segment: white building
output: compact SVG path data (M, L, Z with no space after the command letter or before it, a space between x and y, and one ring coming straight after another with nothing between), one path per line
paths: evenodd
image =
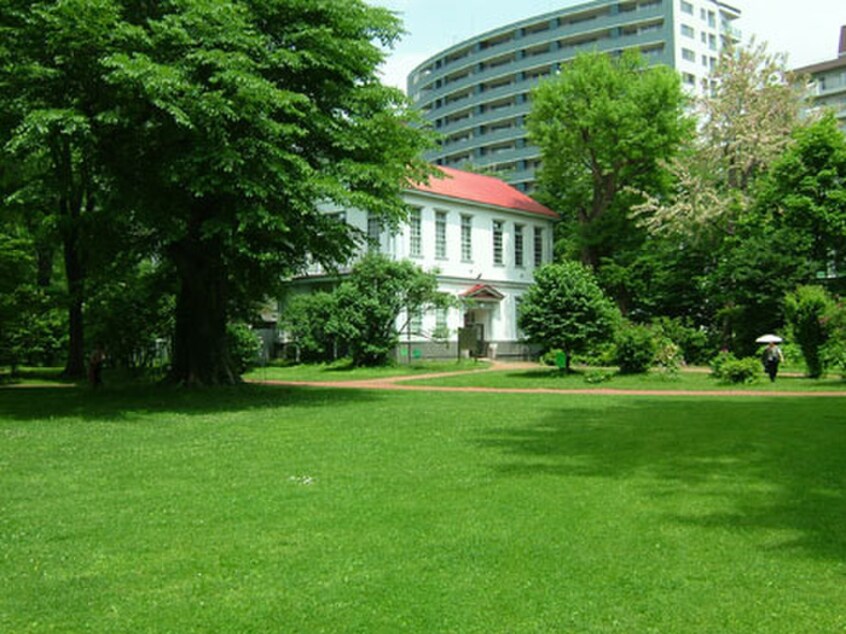
M841 129L846 133L846 26L841 27L838 54L836 58L796 69L794 72L802 76L809 76L812 81L812 90L811 99L814 108L826 108L832 110L837 118Z
M459 307L416 315L409 321L403 314L398 321L398 327L410 321L410 327L403 331L403 342L397 354L419 357L457 357L459 328L473 328L480 342L475 353L484 356L526 356L530 352L517 329L517 313L521 297L532 282L534 269L552 260L554 226L558 215L500 179L441 166L444 178L431 178L428 185L414 185L402 195L411 208L409 219L394 233L382 230L377 218L355 209L335 211L344 214L345 220L370 237L370 245L393 259L410 259L427 271L438 270L439 289L459 299ZM293 282L298 292L307 292L312 288L324 287L336 279L317 266ZM448 333L445 341L435 334Z

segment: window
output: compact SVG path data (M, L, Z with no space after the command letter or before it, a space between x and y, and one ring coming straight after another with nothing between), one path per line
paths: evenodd
M682 58L687 61L695 62L696 58L695 52L691 50L686 48L682 48Z
M443 211L436 211L435 216L435 254L437 259L446 259L447 255L446 237L447 217L447 213Z
M524 260L523 256L524 252L523 239L524 241L524 227L521 225L515 225L514 244L514 265L517 267L522 267Z
M371 252L378 253L380 250L381 221L377 215L372 213L368 213L367 220L367 231L368 251Z
M541 266L543 262L543 229L539 227L534 227L533 241L534 243L534 263L535 267Z
M418 257L422 256L422 240L421 235L422 231L421 210L419 209L412 209L409 217L410 239L409 252L411 256Z
M688 25L682 23L681 28L681 34L686 37L691 38L695 38L695 30Z
M708 37L708 41L709 49L716 51L717 49L717 43L716 36L713 34L709 34Z
M708 25L712 28L716 28L716 16L714 11L708 11Z
M692 3L685 1L687 0L681 0L681 12L691 15L695 14L694 13L694 8Z
M683 73L682 76L683 84L691 86L695 86L696 82L696 76L690 73Z
M423 328L423 315L422 311L419 310L412 312L409 322L409 332L414 335L421 335Z
M461 218L461 260L464 262L472 262L472 216L462 215Z
M493 221L493 260L495 265L504 265L503 254L503 229L504 223L501 221Z
M435 312L435 326L437 330L443 330L447 328L447 308L438 308Z

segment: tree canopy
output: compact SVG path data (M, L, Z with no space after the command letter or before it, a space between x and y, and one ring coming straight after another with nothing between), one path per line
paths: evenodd
M590 347L610 340L620 317L615 305L603 292L590 269L577 262L569 262L549 264L535 270L535 281L523 297L518 318L519 326L530 340L550 348L559 348L567 353L567 366L568 370L573 353L583 352Z
M618 57L597 53L581 55L562 67L559 75L538 85L532 95L532 109L528 121L529 138L541 149L543 163L538 177L541 197L565 216L564 229L576 233L576 247L583 262L595 268L599 265L601 257L613 254L632 232L633 225L628 220L628 208L633 200L629 189L661 190L666 183L663 162L671 158L692 132L692 122L684 116L685 99L677 73L668 67L647 67L639 52L628 51Z
M409 178L420 180L428 170L418 156L428 142L427 133L407 124L414 119L401 92L380 84L377 68L402 29L393 13L357 0L185 0L153 3L142 0L67 0L30 3L6 0L2 29L13 44L5 48L0 103L13 134L6 146L43 165L19 184L21 189L38 182L54 202L55 214L69 220L65 244L92 247L79 232L82 215L101 213L111 221L125 222L147 247L146 256L171 264L176 283L173 380L189 383L231 382L236 379L225 348L226 321L275 288L310 257L328 262L346 258L354 248L354 234L318 211L326 201L373 211L392 223L406 212L399 193ZM81 256L77 272L67 271L72 292L84 299L85 270ZM43 32L46 42L34 41Z

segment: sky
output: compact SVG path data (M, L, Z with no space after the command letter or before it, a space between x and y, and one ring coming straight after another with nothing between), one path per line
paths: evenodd
M471 37L525 18L581 3L581 0L366 0L369 4L385 7L395 12L402 18L406 34L390 53L383 70L383 82L405 90L406 75L422 61L442 50ZM840 28L846 25L846 0L732 0L727 3L741 10L741 17L735 24L742 32L743 42L748 43L753 34L757 42L766 41L770 52L787 53L789 67L793 68L837 58Z

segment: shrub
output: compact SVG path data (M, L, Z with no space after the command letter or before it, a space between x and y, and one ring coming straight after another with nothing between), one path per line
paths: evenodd
M562 370L561 361L566 368L566 353L559 348L555 348L548 351L541 356L540 361L545 365L552 367L557 367Z
M801 286L793 293L789 293L785 298L785 311L794 339L800 346L806 363L808 375L812 378L819 378L825 370L825 357L821 354L821 350L829 338L828 322L837 308L834 300L825 289L819 286Z
M647 326L630 324L624 326L618 331L615 339L616 349L615 362L619 365L621 374L634 374L647 372L653 363L658 347L657 341L653 330Z
M658 343L658 349L655 356L655 362L661 369L665 378L674 380L680 378L680 371L683 359L680 347L670 340L665 338Z
M683 360L689 364L706 364L714 347L711 334L703 328L695 328L688 322L679 318L662 317L654 320L653 325L667 338L679 347Z
M233 369L240 374L255 366L259 360L259 356L262 345L261 338L245 323L229 323L227 327L227 340L228 350Z
M729 352L723 351L714 358L711 363L712 375L719 380L726 383L738 384L743 383L748 384L757 381L761 373L761 365L758 359L750 357L739 359Z

